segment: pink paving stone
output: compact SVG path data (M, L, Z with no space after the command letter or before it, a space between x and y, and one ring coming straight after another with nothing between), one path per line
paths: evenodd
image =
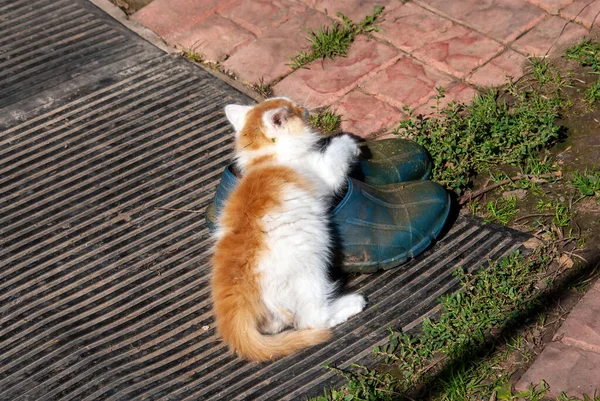
M176 46L184 50L190 49L197 53L201 54L207 61L221 61L231 54L237 49L249 43L255 39L254 35L230 21L216 14L213 14L197 23L182 33L173 36L169 41Z
M600 23L600 17L598 16L600 12L600 0L593 1L588 7L589 0L575 0L572 4L562 9L560 13L564 18L578 22L589 28L594 24L597 25Z
M556 16L554 16L539 24L516 41L512 46L515 49L529 55L542 57L548 54L552 54L567 45L574 43L587 34L587 30L579 24L571 23L564 19Z
M459 1L437 0L419 0L418 3L456 19L481 32L489 35L495 39L504 42L510 42L542 20L547 13L524 0L463 0Z
M221 8L229 4L232 0L155 0L131 16L132 20L137 22L152 30L160 36L167 40L173 36L183 32L196 23L212 14Z
M383 31L375 33L376 36L388 41L403 51L410 53L435 40L441 41L452 38L455 34L454 30L455 24L450 20L409 2L391 11L386 10L385 19L379 24Z
M444 107L453 101L461 103L470 104L472 100L479 92L469 85L460 82L453 85L446 90L444 98L440 99L439 104L440 109ZM425 116L430 116L436 114L437 105L437 101L435 98L430 100L425 104L416 108L415 113L417 115L421 114Z
M225 68L235 73L239 78L248 83L254 84L263 79L265 83L269 83L278 78L291 72L292 68L289 65L291 57L310 44L304 39L307 35L307 30L314 30L321 26L330 24L331 20L317 11L307 10L306 12L287 21L278 27L268 31L256 41L239 50L223 64Z
M447 86L452 80L433 68L422 64L406 56L401 58L391 66L384 70L378 73L364 84L364 89L378 98L400 109L404 106L415 107L426 101L436 93L436 87L441 86Z
M593 351L600 354L600 280L586 294L575 307L556 334L554 339L560 339L561 342L565 344L578 347L585 350ZM600 391L600 382L598 382L598 388Z
M385 68L397 55L397 51L391 47L360 36L352 45L348 56L325 61L317 60L304 68L298 69L273 87L275 94L287 96L303 104L309 108L320 107L331 104L355 87L360 79L367 76L378 68Z
M511 50L507 50L473 73L467 80L471 83L483 87L500 86L507 83L510 77L514 80L520 78L523 74L523 70L526 58L521 54Z
M357 90L354 90L346 95L336 104L332 108L343 117L341 126L342 130L359 136L365 138L371 137L375 134L384 132L400 120L404 118L404 114L389 105L378 100Z
M258 36L262 35L268 30L280 25L294 16L302 14L307 9L300 0L237 0L222 9L218 13L232 20L246 29Z
M553 342L548 344L529 369L515 386L517 391L524 391L528 389L530 384L537 384L544 379L550 387L548 396L557 396L564 391L570 396L582 398L584 394L591 395L600 388L600 354L565 345L560 343Z
M329 15L330 17L335 17L339 11L351 19L356 22L360 22L364 17L373 13L376 6L384 6L386 13L403 4L400 0L305 0L305 3Z
M560 9L572 3L575 0L528 0L533 4L544 9L553 14L557 14Z
M480 66L502 51L503 47L501 44L489 38L464 27L459 25L455 25L451 28L452 34L451 38L439 40L434 40L412 53L414 57L435 67L440 70L458 77L463 78L469 74L476 68Z

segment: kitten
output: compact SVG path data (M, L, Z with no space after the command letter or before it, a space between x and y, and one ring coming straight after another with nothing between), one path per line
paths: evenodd
M261 361L282 357L327 340L331 335L331 328L363 310L366 302L361 294L335 296L336 285L328 276L332 242L329 231L329 205L335 192L343 189L351 163L358 157L359 149L355 141L347 135L335 137L325 149L319 149L320 136L306 124L307 111L286 98L271 98L253 107L234 105L226 106L225 111L236 132L236 164L243 177L225 204L216 234L217 241L214 248L212 289L217 330L229 347L243 359Z

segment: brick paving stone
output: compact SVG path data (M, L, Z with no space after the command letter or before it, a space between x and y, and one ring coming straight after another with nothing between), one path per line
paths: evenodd
M479 92L474 88L461 82L459 82L446 89L444 97L439 100L439 106L437 99L433 98L423 105L416 108L415 113L417 115L421 114L425 116L431 116L436 114L438 107L441 109L453 101L461 103L470 104L472 100Z
M512 50L507 50L476 71L467 79L469 83L482 87L500 86L507 83L510 78L514 80L518 79L523 75L523 71L525 64L526 57Z
M489 35L495 39L504 42L509 42L515 39L539 22L546 14L543 10L529 3L525 0L491 0L485 1L473 0L450 1L446 0L419 0L418 3L456 19L481 32Z
M515 385L517 391L526 391L530 384L537 384L544 379L550 387L548 396L557 396L564 391L570 396L582 398L584 394L592 395L600 386L600 354L565 345L556 341L548 344L532 365Z
M450 78L433 68L422 64L409 57L406 56L401 58L391 66L384 70L379 72L373 77L363 84L365 90L381 100L401 109L406 105L413 108L425 102L436 93L436 87L441 86L447 86L451 82Z
M557 332L555 338L565 344L578 347L585 350L593 351L600 354L600 281L598 281L584 296L571 312L566 320ZM600 381L598 385L600 391Z
M303 104L310 109L331 104L355 87L358 81L378 68L384 68L387 64L392 62L397 55L397 51L391 47L360 36L352 45L348 57L343 57L332 60L317 60L303 68L297 70L274 86L274 94L287 96Z
M533 4L544 9L550 13L554 14L558 14L559 10L564 7L572 3L575 0L528 0Z
M339 102L332 106L333 110L342 116L342 121L341 126L342 130L359 136L365 138L371 137L378 133L384 132L405 117L403 113L387 104L380 101L375 98L360 91L355 90L342 97Z
M180 34L185 31L193 25L229 4L232 0L154 0L148 5L132 15L131 19L154 31L154 32L168 41L174 36Z
M476 68L488 61L503 50L503 45L485 36L459 25L454 25L447 33L450 38L433 40L416 51L412 53L414 57L427 63L446 73L462 78L468 75Z
M442 17L411 2L409 2L391 11L386 9L385 18L380 24L382 31L374 33L375 36L388 41L400 49L409 53L419 48L434 39L446 38L445 34L454 24L449 19Z
M254 35L241 27L217 14L213 14L194 25L187 30L170 38L170 42L174 45L184 50L190 49L199 54L201 54L206 61L222 61L230 55L237 49L251 42L256 39Z
M591 4L589 0L575 0L572 4L561 10L560 15L567 19L576 21L589 28L593 25L591 24L597 25L600 23L600 19L599 15L600 11L600 0L593 1Z
M321 26L331 24L331 20L319 12L312 10L307 10L306 12L287 21L278 27L268 31L259 39L238 51L223 64L224 68L233 72L242 80L248 83L257 83L262 79L268 83L291 72L292 68L289 65L292 56L309 46L309 42L304 39L307 35L307 29L314 30Z
M400 0L305 0L305 3L327 14L332 17L335 17L339 11L351 19L355 22L360 22L366 16L372 14L376 6L385 6L386 13L403 4Z
M300 0L236 0L218 11L223 16L233 21L258 36L263 35L268 30L276 27L293 17L301 14L305 12L306 8Z
M575 24L557 16L553 16L537 25L535 27L513 43L512 47L517 50L525 54L542 57L548 54L556 53L557 50L562 50L567 45L574 43L587 34L587 30L579 24Z
M403 51L410 53L435 40L440 41L452 38L455 34L453 29L456 25L450 20L440 16L413 3L409 2L391 11L386 10L385 19L380 24L382 31L373 34L376 36L388 41Z

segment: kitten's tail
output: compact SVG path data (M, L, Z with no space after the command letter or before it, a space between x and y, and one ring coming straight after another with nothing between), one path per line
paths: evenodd
M277 334L269 335L263 334L258 331L258 315L250 303L244 305L238 304L237 310L230 312L226 318L218 319L217 326L222 337L234 352L244 359L259 362L283 357L305 348L313 346L328 340L331 336L331 331L327 329L288 330Z

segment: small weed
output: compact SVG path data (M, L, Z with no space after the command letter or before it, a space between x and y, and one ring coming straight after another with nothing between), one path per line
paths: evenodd
M522 162L521 169L522 174L537 176L551 173L557 171L558 167L552 158L545 156L544 158L540 158L535 155L530 155ZM539 184L546 182L552 182L556 180L551 178L537 179L533 178L529 179L515 180L510 182L510 187L514 189L523 189L530 190L538 194L542 194ZM492 182L499 182L511 178L507 173L496 173L490 172L490 178Z
M466 206L467 206L469 210L472 215L478 215L481 210L481 203L475 200L474 201L470 201Z
M497 222L506 226L510 220L518 213L517 203L517 199L513 196L512 196L508 198L503 198L493 201L489 201L486 205L486 210L488 217L485 221L486 223L493 222Z
M343 57L347 55L350 47L357 35L381 30L377 25L381 18L385 7L377 6L374 10L373 14L366 16L361 22L357 24L341 13L336 14L342 19L342 23L334 22L332 26L328 27L322 27L314 31L310 31L308 39L311 43L310 49L306 52L300 52L291 58L291 66L295 69L299 68L317 59L334 59L337 57Z
M547 174L558 170L555 160L548 156L543 156L545 157L541 159L533 155L529 155L525 160L522 169L523 174L538 175Z
M523 174L533 175L537 176L551 173L557 171L558 167L553 158L546 156L540 158L534 155L531 155L526 158L521 168ZM512 184L515 188L531 190L538 194L542 193L539 184L544 181L536 180L529 180L525 179L516 181ZM543 180L553 182L552 178Z
M397 393L389 389L397 381L393 376L374 371L362 366L355 364L351 366L355 369L351 372L331 367L325 368L335 371L339 374L347 379L348 383L344 389L340 390L331 389L330 392L325 391L323 396L314 398L312 401L388 401L397 400Z
M331 133L335 132L340 129L341 120L341 116L337 114L328 107L317 114L313 115L309 118L309 122L317 129L318 129L324 133Z
M547 84L554 84L559 87L566 86L568 83L562 76L556 67L551 64L545 59L532 58L530 59L531 65L531 70L533 77L537 80L539 87Z
M553 206L553 212L554 214L552 223L558 227L567 227L571 220L571 214L569 208L565 205L556 202Z
M566 51L565 56L566 58L578 61L582 66L587 66L591 67L593 71L600 71L600 43L593 42L589 39L585 39L580 42Z
M533 91L518 91L511 89L515 94L515 100L510 104L501 99L501 91L491 90L474 98L471 106L453 102L438 111L438 116L429 118L411 115L409 119L402 121L395 132L411 139L427 148L434 162L433 178L449 188L461 193L471 182L472 177L478 173L489 171L490 167L500 164L520 165L537 151L554 143L560 136L561 128L553 122L561 113L563 105L559 98L543 96ZM437 98L444 96L441 91Z
M181 52L183 57L184 57L191 61L198 63L202 63L204 60L201 54L197 53L193 49L189 48Z
M589 39L585 39L576 45L568 49L565 55L568 59L572 59L578 61L581 66L590 67L594 73L600 73L600 43L593 42ZM598 80L590 86L584 93L584 98L590 103L595 103L600 97L600 80Z
M600 171L596 170L585 170L583 174L576 172L573 176L571 180L571 184L580 191L582 196L595 196L600 195Z
M550 388L544 380L541 380L538 385L531 385L528 390L517 393L513 393L510 388L510 383L506 382L504 386L496 388L496 400L519 401L540 401L547 400L548 398L547 394ZM600 396L591 397L584 394L583 399L576 397L571 397L563 392L559 396L554 399L557 401L600 401Z
M600 99L600 81L597 81L591 85L584 93L584 98L590 103L594 103L598 100Z
M537 79L540 84L545 83L550 80L549 75L549 71L550 67L549 63L545 60L541 59L537 59L533 58L535 59L531 59L532 71L533 76Z
M273 95L272 85L265 83L263 78L261 78L259 82L252 85L252 89L259 93L262 97L267 98Z
M552 223L553 224L558 227L566 227L568 226L572 216L569 207L557 201L552 202L540 200L536 206L537 211L541 213L548 212L553 216Z
M512 392L508 383L504 386L496 388L496 398L499 400L517 401L518 400L539 401L543 400L549 388L546 382L542 380L537 386L531 385L528 390L514 394Z

